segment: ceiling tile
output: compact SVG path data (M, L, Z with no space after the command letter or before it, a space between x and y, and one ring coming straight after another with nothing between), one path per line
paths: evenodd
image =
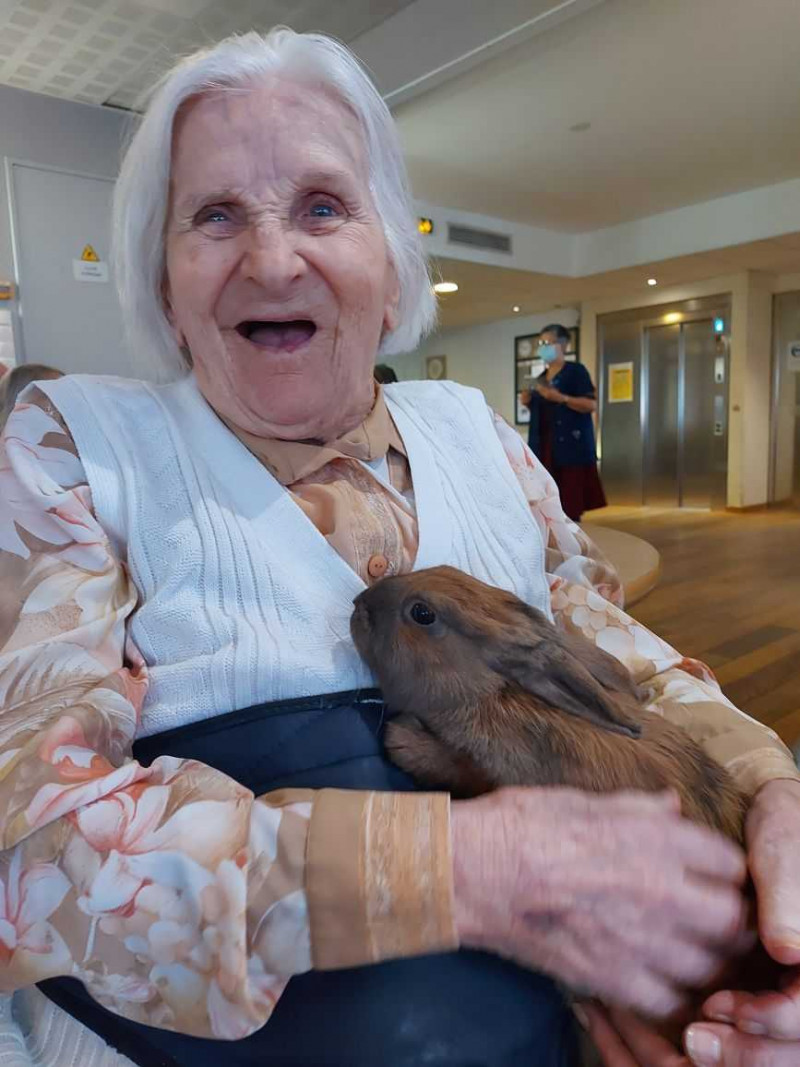
M74 52L74 61L78 64L83 64L87 75L90 73L90 69L95 64L102 61L105 57L96 51L81 48Z
M13 25L23 27L29 29L35 27L38 23L38 18L36 14L31 13L18 9L11 14L8 21Z
M408 4L411 0L305 0L15 0L0 0L0 81L87 102L133 107L176 58L199 46L211 44L232 32L258 28L264 31L280 21L295 25L300 29L322 27L344 39L350 38Z
M79 26L84 25L93 17L93 13L85 8L69 7L61 13L61 18L66 22L72 23Z
M126 34L131 28L131 23L117 19L110 19L101 23L98 27L98 32L114 37L120 37Z
M37 49L29 53L26 58L26 61L39 66L46 66L55 60L52 52L44 51L37 47Z
M63 42L49 37L44 37L36 42L36 51L41 54L55 55L59 55L63 47Z
M4 27L2 33L2 37L4 41L17 44L21 44L28 36L26 32L20 29Z
M69 40L77 36L78 28L73 25L59 23L51 27L50 32L51 36L65 40Z
M136 62L141 62L148 58L149 54L148 49L140 47L136 45L129 45L122 49L120 54L124 57Z

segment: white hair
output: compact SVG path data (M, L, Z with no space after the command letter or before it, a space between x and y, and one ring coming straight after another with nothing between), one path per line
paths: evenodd
M166 316L164 300L165 264L165 228L168 209L173 125L179 109L190 98L220 89L244 86L276 72L322 83L355 113L362 129L368 164L370 191L384 231L387 249L399 283L398 326L384 335L379 352L383 356L414 350L436 321L436 304L428 273L427 262L417 229L407 174L395 124L387 107L363 66L345 46L322 34L298 34L281 26L265 34L254 32L228 37L212 48L199 51L177 63L153 89L148 106L125 152L114 198L114 262L124 321L137 371L159 380L174 380L186 373L187 363Z

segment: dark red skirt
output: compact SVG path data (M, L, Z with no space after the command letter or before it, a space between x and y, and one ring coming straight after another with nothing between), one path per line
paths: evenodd
M559 489L562 506L568 517L578 522L585 511L605 507L607 503L596 465L566 466L550 470Z

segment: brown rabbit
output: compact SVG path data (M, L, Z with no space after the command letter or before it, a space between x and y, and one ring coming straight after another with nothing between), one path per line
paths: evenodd
M357 597L350 627L356 647L376 675L389 708L399 713L386 727L386 747L391 759L423 785L445 787L458 796L473 796L503 785L561 785L599 792L632 789L655 791L671 787L680 794L684 815L741 841L744 803L730 775L681 729L644 708L645 695L618 661L583 638L559 631L544 615L506 591L491 587L453 568L444 566L385 579Z

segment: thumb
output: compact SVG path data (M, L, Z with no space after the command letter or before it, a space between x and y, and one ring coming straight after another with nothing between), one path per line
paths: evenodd
M787 834L782 840L755 840L751 846L750 867L757 897L759 934L766 949L777 962L787 965L800 964L800 859L796 842Z
M776 1042L738 1031L731 1026L712 1024L692 1025L687 1031L685 1041L692 1067L755 1067L758 1063L772 1067L794 1067L798 1061L798 1045L793 1042Z

